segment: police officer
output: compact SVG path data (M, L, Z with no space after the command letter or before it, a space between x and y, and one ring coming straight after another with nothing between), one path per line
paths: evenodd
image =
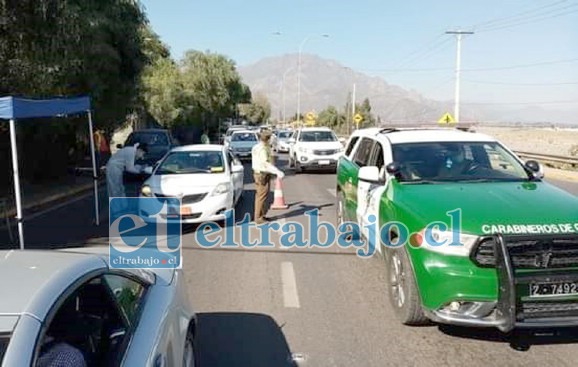
M270 183L273 175L275 175L279 178L284 178L284 173L273 165L273 157L272 157L270 141L272 134L270 130L262 130L259 136L260 138L260 142L252 148L252 166L254 179L256 187L255 200L255 206L254 221L259 224L269 221L265 216L267 211L266 207L266 203L270 189Z

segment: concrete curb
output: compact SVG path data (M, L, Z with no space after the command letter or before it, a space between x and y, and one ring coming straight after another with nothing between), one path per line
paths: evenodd
M89 183L70 188L67 192L62 192L47 196L41 199L23 204L22 211L30 210L42 206L46 205L83 193L88 192L93 190L94 186L93 182ZM0 218L5 218L5 214L10 217L16 217L16 210L17 209L13 208L5 213L0 213ZM99 181L97 186L102 187L105 181Z

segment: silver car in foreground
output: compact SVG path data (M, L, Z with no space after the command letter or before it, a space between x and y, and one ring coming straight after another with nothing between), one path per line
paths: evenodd
M197 357L196 345L197 317L190 304L185 288L185 280L181 270L155 269L116 270L109 267L108 247L88 247L68 250L22 250L0 251L0 365L4 367L42 366L45 360L58 354L72 367L80 365L93 366L196 366ZM84 364L75 362L79 359L84 359Z

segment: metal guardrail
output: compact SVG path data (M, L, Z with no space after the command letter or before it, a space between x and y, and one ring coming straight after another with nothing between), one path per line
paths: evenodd
M544 154L527 152L515 151L514 153L521 157L538 160L538 161L551 162L566 164L574 166L578 166L578 157L573 157L553 155Z

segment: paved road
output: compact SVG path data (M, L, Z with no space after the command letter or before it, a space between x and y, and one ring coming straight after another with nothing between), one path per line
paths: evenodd
M238 249L200 249L196 240L198 228L187 226L184 230L184 266L191 298L200 315L202 364L209 366L291 366L290 359L298 359L298 366L478 366L497 365L520 366L573 366L578 358L578 331L572 330L573 335L544 335L523 337L529 348L512 348L520 346L515 337L507 337L493 331L434 326L414 328L400 326L395 319L386 295L384 267L381 258L359 259L351 250L334 247L312 251L280 248L278 244L281 233L273 234L270 248L246 250ZM46 214L41 213L26 225L27 241L33 248L48 243L58 247L83 243L107 243L107 230L105 225L98 228L91 226L91 197L78 199ZM331 174L306 174L288 175L284 181L285 199L291 206L288 210L269 213L280 225L294 219L305 224L304 212L318 207L324 221L335 223L335 176ZM241 219L243 214L252 212L254 187L247 174L246 196L239 206L237 218ZM577 195L578 183L552 182ZM107 223L106 212L103 212L103 223Z

